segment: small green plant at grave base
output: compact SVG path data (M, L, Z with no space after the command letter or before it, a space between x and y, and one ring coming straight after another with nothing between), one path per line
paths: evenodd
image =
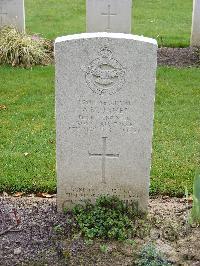
M83 236L89 239L99 238L106 239L126 240L131 236L134 231L134 220L140 215L134 203L129 204L125 203L121 200L114 196L101 196L97 199L95 204L87 203L83 205L76 205L72 211L74 215L75 220L77 223L78 228Z
M191 223L195 223L200 225L200 170L197 170L195 176L193 184L193 204L191 212L190 221Z
M131 239L128 239L124 242L127 244L133 247L137 244L136 243L135 240Z
M91 239L86 239L85 242L86 245L88 246L93 244L93 240Z
M145 245L139 255L139 259L135 262L135 265L140 266L168 266L172 265L171 263L166 260L163 254L156 249L155 244L154 246L151 242L150 244Z
M106 244L102 244L101 246L100 244L100 249L102 253L107 253L109 248L108 247Z
M36 35L32 36L25 33L21 33L14 28L8 26L0 28L0 64L8 64L14 66L19 66L28 68L34 65L49 65L52 61L52 47L50 42Z
M55 233L59 234L63 234L63 229L61 225L56 225L56 227L55 225L53 229Z

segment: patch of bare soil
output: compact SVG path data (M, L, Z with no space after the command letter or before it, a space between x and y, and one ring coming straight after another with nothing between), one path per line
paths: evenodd
M158 49L158 65L162 65L178 67L200 67L200 51L199 49L194 47L180 48L171 48L163 47Z
M26 197L16 198L7 196L0 198L0 265L88 265L135 265L134 262L139 252L144 245L149 242L154 242L159 250L161 250L174 265L200 265L200 228L189 226L187 221L188 217L188 209L184 199L172 198L167 197L151 199L149 203L149 212L147 220L141 222L141 229L131 242L104 241L96 240L92 242L84 240L79 236L74 236L72 232L71 218L70 214L66 215L57 213L56 206L56 199L45 199L33 197Z

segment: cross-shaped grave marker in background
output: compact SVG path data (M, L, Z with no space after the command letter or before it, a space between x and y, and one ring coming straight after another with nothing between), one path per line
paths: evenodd
M25 30L25 17L24 0L0 0L0 27L5 26L10 26L14 27L21 32L24 32Z
M86 24L87 32L110 32L127 33L131 33L131 29L132 9L132 0L86 0Z

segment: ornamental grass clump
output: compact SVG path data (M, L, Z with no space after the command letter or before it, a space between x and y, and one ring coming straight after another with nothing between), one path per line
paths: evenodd
M36 35L32 36L25 33L21 33L16 29L12 27L2 27L0 30L0 64L8 64L14 66L19 66L23 67L28 68L35 65L49 65L52 61L53 54L52 50L52 46L50 42Z

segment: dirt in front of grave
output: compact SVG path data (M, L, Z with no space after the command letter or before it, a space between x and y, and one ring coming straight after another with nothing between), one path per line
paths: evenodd
M71 216L57 213L56 206L56 199L44 199L33 197L24 197L20 198L6 197L0 197L0 265L88 265L133 265L142 247L147 243L152 242L156 244L157 248L165 254L167 259L175 265L200 265L200 227L190 227L187 222L188 216L188 208L184 199L171 198L167 197L161 198L151 199L149 205L149 212L147 221L143 222L137 236L129 242L109 241L96 240L92 242L84 240L79 236L73 236L70 220Z

